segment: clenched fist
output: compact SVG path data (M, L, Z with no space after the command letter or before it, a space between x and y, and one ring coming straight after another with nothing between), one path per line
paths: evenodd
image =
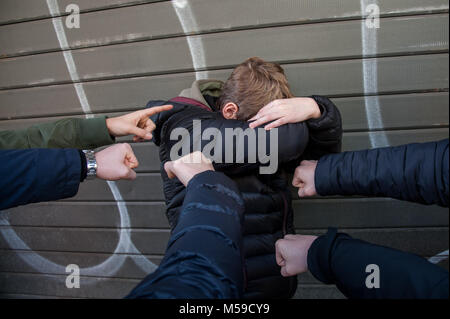
M136 178L136 174L133 169L137 168L139 164L137 159L130 145L125 143L123 144L116 144L96 153L95 156L97 163L97 177L101 179L112 181L123 179L132 180Z
M164 166L166 172L169 178L177 177L185 187L193 177L198 174L210 170L215 171L211 161L207 158L199 151L192 153L187 155L179 159L174 161L166 162Z
M299 197L306 197L318 195L315 186L315 172L317 165L318 161L302 161L295 171L292 183L293 186L299 188L298 193Z
M281 275L285 277L292 276L305 272L308 270L307 258L309 249L312 244L317 238L317 236L297 235L286 235L283 239L279 239L275 244L276 250L276 259L277 263L281 268Z

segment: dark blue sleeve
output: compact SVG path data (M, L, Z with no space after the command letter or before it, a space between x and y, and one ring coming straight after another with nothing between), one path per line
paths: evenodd
M244 273L241 232L244 207L244 203L235 183L220 172L208 171L195 176L189 183L177 226L173 231L167 247L165 256L157 270L148 276L129 294L126 298L195 298L199 299L210 298L241 298L243 291L243 279Z
M81 171L81 161L79 151L74 149L30 149L26 150L0 150L0 209L5 209L25 204L61 199L74 196L77 193L80 181Z
M336 229L330 229L327 234L320 237L314 241L308 252L308 267L311 273L320 281L327 284L335 284L344 295L349 298L366 298L371 299L376 298L387 299L414 298L447 299L449 295L449 276L447 271L419 256L389 248L372 244L352 238L346 234L338 233ZM373 265L377 266L379 270L374 270ZM379 281L374 278L378 275Z
M419 143L383 148L329 155L322 157L318 163L315 175L315 183L318 194L323 195L349 195L382 196L426 204L437 204L448 208L449 196L449 140L445 139L439 142Z

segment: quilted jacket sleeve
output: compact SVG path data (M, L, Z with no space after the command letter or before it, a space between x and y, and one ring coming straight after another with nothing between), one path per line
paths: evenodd
M327 98L322 96L312 96L318 105L321 111L321 116L317 119L311 119L306 122L310 133L308 145L302 157L303 159L312 160L318 160L321 156L334 153L340 153L342 146L342 121L340 111L333 102Z
M326 284L335 284L342 293L348 298L371 299L410 299L414 298L425 299L435 299L439 298L448 299L449 293L449 272L419 256L355 239L344 233L338 233L336 229L331 228L328 233L315 240L308 251L308 268L317 279Z
M315 183L318 194L323 195L356 195L388 197L425 204L437 204L448 208L449 196L449 139L436 142L419 143L390 147L328 155L321 158L318 163L315 175Z
M80 151L73 149L30 149L28 150L0 150L0 196L0 209L5 209L25 204L46 201L56 200L73 196L77 193L82 173L81 165L82 161Z
M207 171L197 175L189 182L177 226L173 231L167 247L165 256L157 270L146 278L129 294L128 298L192 298L196 299L213 298L242 298L244 269L242 255L242 225L244 205L241 195L235 183L221 172Z

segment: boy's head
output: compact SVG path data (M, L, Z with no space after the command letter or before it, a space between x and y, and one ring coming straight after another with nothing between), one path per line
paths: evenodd
M253 57L248 59L234 69L231 75L225 83L220 97L217 103L224 117L228 119L232 119L247 120L254 116L259 110L273 100L293 97L283 69L279 64L265 61L257 57Z

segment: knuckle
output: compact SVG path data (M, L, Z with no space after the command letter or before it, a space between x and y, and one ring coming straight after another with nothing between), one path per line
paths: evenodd
M281 244L280 245L280 240L277 240L275 244L276 251L277 250L279 249Z
M284 243L284 239L280 239L276 241L275 246L277 250L279 250L283 247Z

